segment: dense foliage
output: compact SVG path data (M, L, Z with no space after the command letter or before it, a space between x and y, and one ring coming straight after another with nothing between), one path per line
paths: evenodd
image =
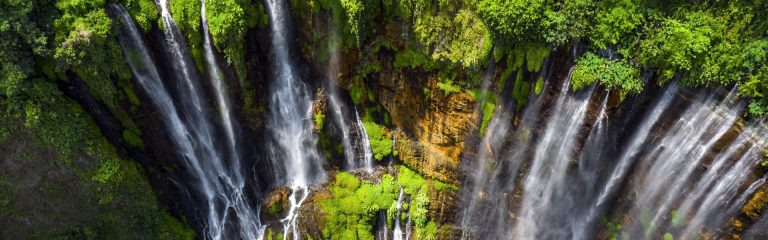
M712 87L738 84L741 95L750 99L749 115L758 117L766 115L768 87L765 79L768 60L766 54L768 2L762 1L706 1L693 4L682 1L630 0L592 1L584 0L543 1L539 0L488 0L472 1L454 0L432 1L345 0L340 2L344 13L337 14L338 9L327 8L345 20L341 29L345 29L354 40L345 40L363 47L367 41L377 41L375 34L370 34L380 26L389 24L400 26L406 21L408 43L396 50L395 67L421 68L428 71L466 72L450 83L468 90L478 87L475 76L487 66L491 54L498 61L514 62L507 65L516 69L522 66L518 52L527 52L531 49L549 50L584 44L595 56L580 57L582 73L587 70L587 63L592 64L590 72L597 70L596 60L600 58L610 59L607 69L611 76L592 77L573 81L577 89L585 84L597 83L619 90L624 96L639 92L646 83L637 80L641 68L651 70L642 72L655 75L661 85L675 79L687 86L701 86ZM539 72L538 60L526 65L529 72ZM446 80L440 86L446 93L455 92L456 88L448 88ZM326 0L324 4L314 4L320 6L333 6L335 1ZM527 83L532 90L534 85L532 81ZM503 76L497 81L507 81Z
M254 5L252 1L240 0L227 0L223 1L206 1L206 16L210 33L217 49L223 52L226 57L228 63L234 66L240 78L246 79L245 62L245 51L244 47L245 41L245 36L248 29L258 26L266 26L268 20L263 6L259 3Z
M340 36L324 37L329 49L358 48L360 64L354 70L350 92L355 105L374 105L373 89L381 86L367 86L365 78L382 71L435 74L429 86L441 90L423 88L424 96L468 93L473 95L481 111L480 132L485 131L503 94L511 94L518 110L526 104L529 96L541 94L544 83L538 74L552 50L577 53L571 82L574 91L596 83L618 91L624 96L638 93L655 77L661 85L675 80L686 86L716 87L738 85L740 95L749 98L748 114L755 117L768 116L768 1L725 0L709 1L608 0L604 1L574 0L291 0L294 15L327 11ZM131 89L130 72L116 38L117 23L110 18L109 4L118 3L126 7L143 32L158 30L159 12L153 0L0 0L0 140L24 133L38 146L55 150L57 158L51 160L73 172L82 188L95 193L99 209L116 213L93 216L94 221L55 232L73 237L91 237L120 230L127 236L149 228L158 234L175 234L188 238L185 227L157 206L139 167L116 154L81 106L64 95L59 87L75 81L83 81L94 98L104 104L126 130L121 135L130 146L143 147L140 132L130 117L141 103ZM361 208L337 210L333 216L356 215L332 223L360 226L356 229L340 230L341 236L368 236L371 211L389 210L399 183L411 197L410 208L414 222L427 233L436 227L422 211L426 205L425 180L403 168L396 180L390 175L377 184L362 182L350 175L338 174L333 193ZM208 1L206 16L215 46L243 83L246 79L246 35L252 29L266 26L268 19L260 2L244 0ZM191 53L202 71L201 1L170 0L171 13L189 45ZM367 120L365 124L376 160L392 154L392 141L385 128ZM0 201L5 206L13 206L15 199L3 196ZM314 119L319 127L323 127L324 115L316 115ZM75 168L77 160L90 162L87 167ZM246 98L253 98L254 93L243 89ZM487 71L492 64L498 64L498 71ZM495 84L480 85L485 77Z
M364 121L363 124L368 135L368 136L373 154L376 160L382 160L386 156L393 154L393 143L391 138L387 136L385 128L373 122L369 121Z
M611 60L600 57L592 53L587 53L578 59L575 67L572 73L572 82L573 90L576 91L580 89L591 85L597 82L609 88L618 89L624 94L637 94L643 89L643 82L640 78L640 74L637 68L633 67L627 60Z
M141 168L136 163L124 160L106 140L83 108L59 90L59 84L74 81L83 81L92 95L106 106L120 121L126 130L124 136L133 137L133 144L142 145L134 138L139 134L131 120L124 117L138 102L127 84L130 73L116 38L115 24L108 15L109 3L123 3L145 31L156 26L157 13L154 3L149 0L106 1L58 0L2 0L0 4L0 120L0 139L4 146L12 146L10 136L15 144L30 141L34 146L22 146L28 159L18 164L28 167L29 174L44 174L37 171L45 166L60 168L55 175L40 183L45 191L39 194L52 193L40 203L55 207L61 204L75 204L70 211L85 211L81 213L52 212L48 209L23 210L26 201L21 192L12 189L3 192L3 218L10 222L19 221L39 223L52 222L56 227L34 229L35 235L40 239L129 238L194 238L187 228L160 208ZM27 228L18 228L9 234L30 234ZM41 156L50 149L56 152L54 156ZM0 177L12 182L13 178L9 175ZM32 191L23 194L38 194Z
M377 212L385 211L388 217L387 225L392 229L394 219L401 221L401 226L405 226L405 219L398 218L406 216L405 212L408 212L413 226L413 239L424 240L434 239L437 231L437 225L428 217L429 201L428 193L431 185L438 191L447 190L459 190L456 186L433 180L429 181L411 169L401 166L396 178L388 174L383 175L379 183L372 183L368 181L362 181L348 172L342 172L336 175L330 186L332 198L321 201L322 208L325 213L325 225L323 229L323 236L328 239L374 239L372 232ZM397 200L401 189L406 195L408 200L402 203L401 215L397 217Z

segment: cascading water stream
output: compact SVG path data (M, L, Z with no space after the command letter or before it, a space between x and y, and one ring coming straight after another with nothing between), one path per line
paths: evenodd
M356 107L354 107L355 113L356 122L358 129L361 134L361 138L363 150L363 162L362 166L365 171L369 173L372 173L374 169L373 168L374 164L373 159L373 154L370 141L365 127L359 115Z
M404 199L404 192L402 187L400 187L400 192L397 201L396 208L397 210L395 216L393 216L394 225L393 234L393 240L403 240L403 234L404 236L403 229L402 231L400 220L401 222L401 216L402 206Z
M650 132L659 120L664 112L671 103L678 90L677 83L673 83L667 86L662 97L653 107L650 114L643 119L641 125L637 128L638 130L632 133L630 139L629 143L618 159L618 163L612 172L599 196L597 201L594 207L601 207L616 190L617 186L621 183L628 172L630 167L635 160L637 155L642 151L644 145L651 135Z
M242 171L240 158L236 125L232 115L228 94L224 85L224 75L216 60L212 42L207 22L206 7L206 0L201 1L201 17L204 41L203 44L206 64L210 79L215 91L216 100L219 110L219 116L227 139L228 149L230 154L229 167L230 172L228 182L233 192L230 193L233 202L229 204L228 208L234 209L238 219L240 226L246 225L255 227L255 229L246 229L240 237L245 238L262 238L263 229L260 224L258 207L254 209L249 204L250 201L245 197L245 181Z
M167 128L169 136L173 141L182 157L190 174L198 182L193 187L200 196L206 205L203 215L205 227L205 238L216 239L241 237L251 239L257 239L261 237L263 230L258 218L258 212L254 212L243 195L241 177L232 176L232 169L227 169L222 162L222 152L217 150L212 142L213 125L207 118L202 106L196 104L194 108L176 106L163 82L146 46L130 16L121 6L115 5L114 8L121 18L122 24L119 40L135 78L150 98ZM172 36L176 30L165 5L161 5L166 26L167 39L174 57L176 70L186 67L180 48L181 44ZM187 87L180 87L181 96L185 96L188 103L199 104L203 102L198 92L194 91L195 83L190 72L185 72L182 76ZM237 233L228 232L229 226L236 226ZM237 216L227 216L232 212ZM238 222L227 222L233 219ZM164 0L159 4L167 4Z
M558 200L563 195L563 190L567 188L566 176L571 162L574 155L579 133L584 123L592 94L595 90L594 86L576 93L572 96L568 94L570 87L570 76L562 84L559 95L555 103L553 115L549 117L539 141L536 145L535 152L523 184L523 194L521 210L514 228L511 233L513 239L562 238L568 236L557 231L559 222L556 218L545 213L541 213L541 209L559 209ZM553 212L556 216L559 212Z
M329 54L330 55L329 59L327 72L328 86L328 98L331 112L333 115L335 123L339 128L342 135L342 145L344 152L346 166L344 167L350 171L359 167L355 160L356 154L351 141L349 125L347 121L346 111L344 111L346 106L339 99L337 86L334 83L337 77L339 65L339 56L338 51L330 51ZM330 38L335 39L339 37L336 29L332 29ZM328 48L333 49L332 41L329 41Z
M695 105L688 108L673 127L665 132L666 134L659 143L655 144L655 149L650 150L650 154L642 159L656 159L647 174L643 177L644 181L641 185L638 195L637 206L644 209L637 209L638 215L649 211L654 212L651 219L650 223L643 223L647 235L661 225L660 220L668 214L669 206L682 195L683 190L689 183L689 177L700 164L705 154L728 130L739 117L742 107L736 106L732 103L736 93L734 89L719 107L712 108L713 102L716 102L713 95L707 96L703 95ZM640 227L640 221L634 225Z
M309 185L320 179L324 176L321 160L316 151L312 135L311 107L312 103L305 85L296 73L289 57L289 53L287 32L289 31L287 21L291 15L285 7L288 1L272 0L265 1L270 21L274 62L274 80L271 87L270 107L271 117L269 124L272 139L278 147L272 149L273 158L273 164L276 168L276 176L282 176L281 181L292 189L289 201L291 205L287 216L281 220L284 226L284 238L299 239L297 224L299 208L309 194Z
M684 229L681 236L682 239L693 238L693 235L707 225L721 226L743 203L748 196L754 193L756 187L760 186L765 182L765 178L753 183L740 194L736 194L740 189L740 184L728 184L734 182L739 183L743 182L749 177L749 169L756 165L765 147L765 141L766 131L758 126L747 126L739 135L735 141L730 144L727 150L716 157L713 164L705 173L678 209L678 213L690 213L691 219ZM744 146L750 146L738 159L735 165L730 165L730 159L738 155L738 149Z
M334 119L336 124L341 131L342 137L342 146L344 151L344 155L346 164L346 169L350 170L358 168L358 167L355 161L355 152L352 146L350 138L350 132L346 118L344 113L341 108L341 104L335 92L336 91L330 91L329 97L329 101L331 109L331 113L334 115Z
M210 34L207 20L206 9L206 1L204 0L201 3L201 17L203 33L203 44L206 63L208 74L215 91L216 100L219 110L219 117L221 118L228 144L229 150L235 160L232 161L232 169L240 170L239 152L237 150L237 137L235 129L235 125L230 108L229 97L224 84L224 76L216 59ZM242 178L240 171L235 171L235 173L238 178Z
M468 199L464 199L465 207L461 215L462 239L479 238L492 238L506 235L506 230L511 224L512 220L507 213L510 207L508 199L514 189L516 175L521 163L520 159L530 147L529 134L533 126L529 125L529 121L524 120L524 124L513 130L510 126L514 112L514 104L508 104L503 107L497 107L484 135L475 160L471 167L470 180L465 194ZM542 101L538 98L533 104L526 109L522 119L530 119L539 113ZM503 149L506 140L510 134L521 141L511 149ZM491 80L492 72L488 71L483 84L484 89L489 89ZM549 71L542 71L541 76L548 80ZM550 84L546 80L545 85Z

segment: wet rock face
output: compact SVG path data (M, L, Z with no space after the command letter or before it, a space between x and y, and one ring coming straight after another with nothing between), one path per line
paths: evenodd
M379 102L391 115L393 124L400 130L395 132L396 146L398 157L403 163L427 176L451 183L458 183L460 156L464 147L464 138L471 129L475 129L478 115L474 110L475 102L469 94L462 92L445 95L436 88L430 88L437 83L437 76L411 73L407 70L399 73L383 73L376 80L378 87L373 88ZM424 88L434 89L425 95Z
M265 196L263 202L261 211L262 222L266 224L279 223L280 219L285 216L288 210L289 206L288 198L291 192L291 190L287 187L280 187L270 192L269 195Z

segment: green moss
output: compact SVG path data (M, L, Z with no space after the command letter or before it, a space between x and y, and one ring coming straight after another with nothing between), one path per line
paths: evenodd
M140 132L134 131L132 130L126 129L122 132L122 136L125 141L131 146L143 149L145 146L140 136Z
M549 53L549 49L545 46L539 45L531 45L526 48L526 52L525 56L526 60L526 64L528 72L538 72L541 68L543 64L544 60L545 60Z
M674 240L674 236L670 233L668 232L663 235L663 240Z
M362 104L365 97L365 89L364 82L361 80L356 80L358 81L354 81L350 89L350 96L352 100L355 105L359 105Z
M515 100L516 106L516 110L519 111L527 104L528 100L528 95L530 90L530 86L527 82L523 81L522 71L518 71L518 72L513 89L513 96Z
M388 156L392 154L392 149L393 143L391 139L387 137L385 133L386 129L382 126L370 121L364 121L363 124L368 135L371 146L375 159L381 161L383 157Z
M543 82L543 77L539 77L536 82L535 85L534 92L537 96L540 95L542 90L544 81Z
M428 191L428 186L425 179L419 174L407 167L401 166L399 169L398 177L397 181L399 185L403 187L403 191L407 194L411 196L411 200L408 205L403 207L409 211L411 220L414 225L414 231L416 232L420 231L427 226L428 220L428 208L429 202ZM388 211L388 215L394 216L394 214ZM429 237L425 235L420 239L425 239Z
M496 105L497 100L496 96L492 93L487 91L480 91L475 94L475 98L478 100L481 107L482 113L482 119L481 123L480 130L481 135L484 135L488 125L490 121L493 117Z
M269 207L269 213L273 215L275 215L280 213L283 211L284 207L282 202L279 202L274 204Z
M627 234L623 234L622 229L622 225L617 223L610 222L607 218L603 217L600 220L605 229L605 232L608 238L608 239L615 240L622 240L626 239L628 240L628 236Z
M432 183L437 191L448 190L458 191L459 189L459 187L455 185L446 183L436 180L432 180Z
M432 240L436 239L435 236L437 233L437 226L433 221L429 221L424 227L419 227L415 228L414 233L414 239Z
M273 232L271 228L268 228L266 234L266 239L268 240L272 240L273 238Z
M315 125L319 130L321 132L324 126L325 114L321 113L323 112L319 112L314 115L314 119Z
M194 230L188 227L178 220L172 216L167 213L163 213L161 218L161 222L159 230L158 239L169 240L191 240L196 239L196 234Z
M449 81L442 82L438 82L437 85L438 88L443 91L444 95L448 96L449 95L452 93L461 92L462 90L460 86L457 86L453 84L453 81L447 80Z
M204 63L204 59L202 47L202 32L200 28L201 26L201 1L170 1L170 11L179 29L184 35L189 46L191 54L196 65L201 72L205 72Z
M395 59L393 65L397 68L406 68L406 67L414 69L417 68L422 68L428 71L433 69L434 65L431 59L422 53L411 49L406 49L401 51L396 54Z
M427 216L429 203L427 182L422 176L406 167L400 166L397 179L387 174L383 175L379 183L372 183L360 180L348 172L342 172L336 175L334 181L329 187L333 197L320 202L322 208L325 213L325 220L326 224L323 229L323 237L327 239L374 239L371 233L377 213L383 210L387 211L389 226L393 226L391 221L395 218L397 200L401 185L404 192L411 197L411 202L403 204L403 210L408 211L414 224L414 233L415 239L434 239L437 227Z

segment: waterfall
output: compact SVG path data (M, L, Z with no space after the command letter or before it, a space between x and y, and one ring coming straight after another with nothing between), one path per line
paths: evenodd
M664 112L671 103L678 90L677 84L673 83L666 88L662 97L654 106L651 113L643 120L637 131L632 133L630 139L629 143L618 159L618 164L614 169L611 174L599 196L595 207L601 206L607 201L609 196L614 192L616 188L624 178L635 159L635 156L643 149L644 145L651 135L650 133L652 129L660 119Z
M684 229L681 236L683 239L690 238L706 225L721 226L727 221L727 217L732 216L750 195L765 182L765 177L753 183L744 191L739 194L741 184L731 184L745 182L749 176L749 169L756 165L761 158L762 151L765 145L765 129L761 129L757 126L749 126L740 133L736 140L732 142L724 152L718 155L693 189L678 209L677 213L686 213L691 212L691 220ZM734 165L730 160L739 155L739 150L745 146L750 146L741 155Z
M562 84L559 95L553 106L554 112L548 119L539 141L535 147L530 169L524 179L523 186L522 206L515 225L511 233L514 239L556 238L563 238L567 236L557 231L561 220L557 214L561 212L541 212L541 209L559 209L559 202L563 195L563 190L567 188L566 177L576 148L579 132L583 126L594 87L581 91L571 97L568 93L570 88L570 76ZM548 213L556 213L550 217Z
M378 222L378 227L376 237L376 239L383 240L388 240L388 235L387 216L386 211L381 211L383 212L379 212L377 220Z
M205 0L201 1L201 13L203 41L204 52L208 74L215 91L217 105L219 109L219 113L227 140L229 150L235 160L232 161L232 169L240 170L239 152L237 150L238 146L237 145L235 125L230 108L229 97L224 84L224 76L215 57L207 20ZM242 178L240 171L234 171L238 178Z
M363 148L363 163L362 165L364 170L369 173L372 173L374 165L373 159L373 155L371 147L370 140L365 127L359 116L358 112L356 107L354 107L355 113L356 123L358 128L361 135L362 144Z
M351 142L349 125L347 121L346 111L346 108L342 109L342 107L346 107L340 100L338 94L338 88L334 83L338 73L339 61L339 56L338 51L330 51L333 47L332 42L334 41L329 40L328 46L330 54L327 72L328 86L328 97L332 113L334 117L334 121L341 131L342 137L342 145L346 164L345 168L348 170L356 169L358 167L355 161L355 151ZM332 34L330 39L335 39L338 38L338 31L334 28L329 30Z
M351 170L357 168L357 165L355 161L355 152L352 146L350 138L350 132L346 118L344 113L341 108L341 104L339 99L335 90L331 90L329 96L329 101L331 109L331 113L334 115L334 119L336 124L341 131L342 137L342 143L346 165L346 169Z
M282 221L284 225L284 238L299 239L297 226L298 210L309 194L308 186L323 177L324 172L321 161L316 150L312 136L311 106L312 102L305 85L295 71L291 62L288 45L289 39L287 35L288 29L287 18L291 16L286 7L287 2L278 0L266 0L267 10L270 20L274 65L274 74L271 88L270 105L271 118L268 124L273 141L277 144L276 148L272 148L272 158L276 171L276 176L282 176L282 182L292 188L292 193L289 199L291 206L289 213Z
M241 174L232 174L240 169L227 169L222 158L223 153L215 148L213 141L213 124L207 117L201 94L196 91L197 84L191 73L186 69L187 63L181 51L181 46L173 20L167 10L166 1L160 1L166 35L174 61L174 69L182 72L183 83L179 90L185 101L193 106L177 106L172 100L171 95L164 84L146 46L129 14L120 5L113 5L122 23L118 38L133 74L139 85L146 92L168 130L168 134L180 154L187 169L196 182L192 187L206 205L202 208L205 213L201 213L205 226L205 238L214 239L244 238L251 239L259 239L263 232L258 216L258 210L251 207L243 191L244 184ZM236 228L237 233L229 231Z
M507 225L505 214L507 206L505 201L498 201L506 194L502 193L502 186L495 183L496 179L503 180L499 173L506 171L510 165L504 164L501 149L504 140L507 136L513 114L514 104L509 104L504 108L495 108L493 116L488 124L476 157L470 167L471 171L468 177L470 181L465 189L464 209L461 215L462 239L469 238L472 233L480 229L487 230L489 225L498 226ZM488 94L493 78L493 66L489 66L483 78L482 87L483 94ZM477 110L483 113L483 103L478 103ZM489 204L495 207L488 208ZM511 164L513 169L515 164Z
M705 227L718 228L724 225L756 188L764 183L764 179L754 182L746 189L741 188L750 171L760 157L756 152L762 152L763 144L752 144L746 154L741 150L754 135L751 128L743 130L735 141L731 142L727 149L717 155L707 169L702 174L700 167L705 164L714 148L725 138L725 134L732 129L742 112L744 104L736 99L735 87L719 104L712 93L702 94L696 102L686 110L679 119L647 155L643 157L645 175L637 180L639 186L637 204L634 210L634 221L632 230L648 237L657 236L659 230L665 230L685 239L698 237L696 234ZM691 215L690 222L680 231L681 225ZM728 166L727 162L737 158L736 165ZM674 206L680 204L679 209L672 211Z
M405 199L404 191L402 187L400 187L400 193L399 193L396 205L396 213L393 217L394 224L393 235L393 240L408 240L410 233L410 228L406 225L406 233L403 232L403 228L401 226L401 219L403 203ZM410 222L410 218L408 216L406 221Z

